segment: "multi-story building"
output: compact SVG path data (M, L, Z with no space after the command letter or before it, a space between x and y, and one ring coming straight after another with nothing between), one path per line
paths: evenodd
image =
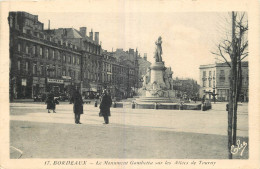
M228 101L229 91L230 85L229 87L230 81L230 68L227 63L214 63L216 64L202 65L200 67L200 83L201 87L200 92L200 97L201 97L206 93L210 93L212 92L216 94L216 99L220 101ZM242 87L240 93L241 93L240 98L244 101L248 101L248 72L248 62L243 62L241 63L242 67ZM209 97L209 94L205 96Z
M102 79L104 79L104 74L101 74L103 64L103 60L104 58L102 54L102 49L100 44L99 43L99 32L95 32L95 40L94 37L94 33L92 29L90 33L89 31L89 36L87 36L87 28L85 27L80 27L79 31L74 28L62 28L50 30L46 30L48 33L63 40L63 41L67 41L74 44L78 46L81 54L82 54L81 75L81 90L83 94L88 96L91 95L99 93L100 94L102 90L105 87L103 83Z
M79 31L73 28L64 28L44 30L44 24L38 21L38 16L23 12L10 12L8 18L10 29L10 94L11 98L31 98L36 95L49 91L53 89L58 93L70 93L72 88L80 88L84 95L95 94L100 94L103 89L107 88L111 90L113 96L120 95L124 97L132 96L138 87L138 52L131 49L126 52L118 50L115 52L103 52L99 40L99 32L90 31L87 37L87 27L81 27Z
M38 21L38 16L23 12L10 12L8 17L10 28L10 94L11 98L30 98L40 93L47 92L53 89L57 92L65 92L68 88L67 86L77 85L81 78L80 76L81 54L77 46L67 42L65 42L47 33L43 29L44 24Z
M130 48L129 51L125 51L122 49L118 49L114 52L110 52L111 56L113 56L117 61L117 63L113 64L113 74L117 74L119 76L113 79L119 83L115 86L118 90L116 93L120 93L121 97L125 98L127 97L131 97L136 94L139 86L138 85L139 79L138 75L139 71L138 58L138 51Z

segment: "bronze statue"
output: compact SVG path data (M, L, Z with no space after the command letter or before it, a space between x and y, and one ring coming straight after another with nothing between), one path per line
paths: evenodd
M155 55L154 53L155 62L162 62L162 55L161 57L162 53L162 40L161 35L155 43L156 45Z

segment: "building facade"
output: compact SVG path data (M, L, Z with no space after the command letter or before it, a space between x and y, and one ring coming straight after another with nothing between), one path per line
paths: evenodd
M53 90L57 93L63 93L69 95L74 88L79 88L84 96L96 96L100 95L103 89L109 89L111 93L114 97L119 97L124 98L133 96L138 87L138 74L139 70L138 59L138 52L131 49L126 52L122 50L118 50L115 52L107 52L103 50L99 41L99 32L90 31L88 36L86 27L82 27L78 30L71 28L66 28L50 29L44 30L44 24L39 21L37 15L33 15L25 12L10 12L8 17L10 32L10 99L31 98L37 95Z
M81 77L80 76L81 54L77 47L75 45L64 42L46 33L43 29L43 23L38 21L38 16L23 12L10 12L8 20L9 20L10 30L10 96L13 98L30 98L41 93L48 92L53 89L56 93L60 92L65 93L69 91L69 86L80 86Z
M215 63L217 64L201 65L200 68L200 86L201 84L200 93L200 97L201 97L206 93L215 92L217 101L228 101L229 91L230 85L229 87L230 81L230 67L225 63ZM248 62L242 62L241 67L242 65L242 85L240 99L242 101L248 101L248 87L249 83L248 68Z
M138 78L139 66L138 55L138 51L130 48L127 52L122 49L118 49L114 52L110 52L111 57L113 57L116 62L112 65L113 74L114 79L113 79L115 91L116 95L117 94L116 98L117 97L123 98L132 97L137 94L139 77Z

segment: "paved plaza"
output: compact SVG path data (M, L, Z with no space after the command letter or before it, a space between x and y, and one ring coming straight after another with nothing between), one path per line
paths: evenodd
M225 159L228 157L227 144L227 113L225 110L225 103L220 103L212 104L212 110L205 111L193 110L163 110L145 109L111 108L110 124L106 125L103 124L103 118L98 116L99 109L92 104L84 104L84 113L81 117L82 124L74 124L73 106L67 102L63 102L55 108L57 113L47 113L46 106L44 103L39 103L27 102L25 103L11 103L10 106L10 157L13 158L167 158L172 159L176 158L213 159ZM239 140L248 142L248 103L239 104L238 111L238 126L237 134ZM234 158L248 158L248 147L246 147L242 156L235 155Z

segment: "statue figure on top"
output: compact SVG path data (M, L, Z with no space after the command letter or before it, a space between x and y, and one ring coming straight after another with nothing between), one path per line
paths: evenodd
M162 39L160 35L158 39L155 43L156 45L155 53L154 54L155 62L162 62Z

